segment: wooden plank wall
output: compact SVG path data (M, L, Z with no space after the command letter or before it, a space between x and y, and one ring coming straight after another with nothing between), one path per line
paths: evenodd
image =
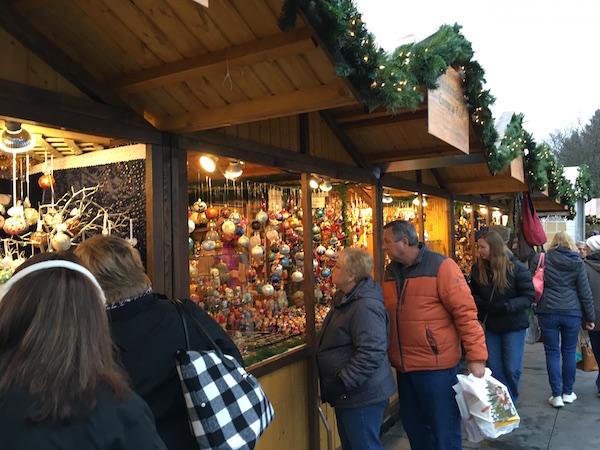
M305 450L310 448L308 438L308 397L306 375L308 368L306 359L292 364L259 378L259 382L273 406L275 411L275 417L273 421L259 440L255 450L285 449L290 450ZM321 448L326 450L326 446Z
M424 224L430 243L428 246L431 250L450 256L449 229L449 200L441 198L437 198L430 196L426 196L428 205L424 209L426 218Z
M298 116L289 116L227 127L214 130L224 134L254 141L260 143L286 149L297 152L299 151L299 137Z
M300 140L298 115L290 116L221 128L214 130L224 134L254 141L260 143L290 150L296 152L300 151L299 144ZM309 147L311 155L350 165L355 164L335 135L317 112L308 114L309 126Z
M2 50L3 64L0 64L0 78L11 81L28 85L79 98L86 98L79 90L57 73L39 58L25 48L11 36L0 28L0 47Z
M346 164L355 165L355 163L346 151L343 146L322 118L318 112L313 112L308 114L309 120L309 128L310 134L309 138L311 155Z

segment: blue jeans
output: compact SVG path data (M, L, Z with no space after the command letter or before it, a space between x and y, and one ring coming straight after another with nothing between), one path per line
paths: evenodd
M342 450L381 450L383 449L379 436L384 411L388 401L386 400L375 404L357 408L335 408L337 426Z
M591 342L593 352L597 362L600 364L600 331L593 330L595 331L589 331L590 342ZM596 381L596 384L600 394L600 371ZM600 319L598 318L595 320L599 321Z
M526 333L526 329L523 330L513 331L502 333L498 333L488 330L485 333L487 349L488 349L488 364L493 376L507 387L515 404L519 395L519 384L522 371L522 365Z
M546 313L540 313L538 316L539 325L542 332L542 338L546 355L546 363L550 385L552 392L552 396L559 396L572 393L575 380L576 370L576 359L575 355L579 332L581 325L581 317ZM562 356L562 376L561 373L561 354Z
M458 366L450 369L402 373L398 372L398 389L401 419L413 450L439 450L462 449L461 420L455 397L455 391L451 388L457 381Z

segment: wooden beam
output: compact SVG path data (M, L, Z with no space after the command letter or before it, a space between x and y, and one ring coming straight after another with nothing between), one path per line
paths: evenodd
M42 147L45 151L51 155L52 155L57 158L61 158L65 156L50 144L49 144L43 136L36 136L36 140Z
M447 190L454 194L492 194L499 193L520 192L528 189L527 185L511 177L505 177L496 175L496 176L483 177L475 179L455 181L449 181L447 184Z
M239 159L296 173L304 172L317 173L324 176L361 183L376 184L376 179L373 173L357 167L321 158L303 154L282 148L263 144L253 141L210 131L178 135L179 148L183 148L200 153L208 153L220 156Z
M420 110L413 112L408 112L399 114L368 118L357 121L344 123L340 125L340 129L344 131L352 131L367 128L384 127L406 123L412 121L418 121L427 120L428 114L428 110Z
M464 153L447 144L440 142L443 145L438 145L430 147L416 148L398 148L393 144L392 150L369 154L367 161L372 164L376 163L393 162L404 160L408 160L430 158L441 157L451 155L464 155Z
M153 89L186 81L218 73L224 73L228 70L251 66L263 62L288 56L306 53L316 48L316 44L312 39L310 30L306 27L263 38L215 52L197 56L128 75L112 82L111 86L117 93L126 94Z
M362 186L348 185L348 191L354 192L357 195L366 203L372 208L373 208L373 199L372 197Z
M457 166L485 163L484 155L480 153L476 153L467 155L463 154L434 157L424 157L416 159L404 160L378 164L383 173L419 170Z
M381 186L413 192L419 192L426 194L448 199L450 198L450 194L447 190L439 188L435 186L427 185L388 174L382 174L381 179Z
M350 139L342 130L330 112L321 110L319 113L321 117L325 122L341 144L345 150L358 167L366 167L367 165L364 160L353 140Z
M436 168L433 168L429 170L438 184L439 187L443 189L446 189L446 185L445 182L439 172Z
M0 0L0 27L13 37L87 96L94 101L117 106L126 106L124 101L84 69L82 64L75 60L42 33L33 26L21 15L15 11L10 0Z
M280 95L274 95L214 108L208 108L202 111L171 116L155 117L155 126L160 130L178 133L190 132L211 129L262 120L302 113L316 111L327 108L341 107L355 104L356 100L344 83L340 83L303 89Z
M81 149L73 139L65 139L65 143L69 148L73 150L74 155L80 155L84 152Z
M72 97L54 92L0 79L0 115L29 123L53 127L59 130L66 129L77 132L111 138L120 138L130 141L158 144L162 142L161 133L144 120L134 110L102 104L85 99Z

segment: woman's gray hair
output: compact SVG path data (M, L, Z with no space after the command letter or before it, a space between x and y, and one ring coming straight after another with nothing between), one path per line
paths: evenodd
M357 283L369 277L373 269L374 265L373 258L369 252L361 248L345 248L339 252L337 262L348 272L354 275Z
M393 233L394 238L396 242L404 238L407 238L409 246L416 246L419 242L419 238L415 228L409 221L401 220L396 220L386 224L383 228L387 229L391 228Z

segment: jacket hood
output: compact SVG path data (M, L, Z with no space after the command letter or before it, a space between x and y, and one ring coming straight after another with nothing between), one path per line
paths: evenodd
M589 266L598 272L600 272L600 251L596 252L594 252L586 256L585 264Z
M573 263L580 261L582 261L578 253L572 251L561 247L557 247L551 250L546 253L546 257L560 270L569 270L573 268Z

